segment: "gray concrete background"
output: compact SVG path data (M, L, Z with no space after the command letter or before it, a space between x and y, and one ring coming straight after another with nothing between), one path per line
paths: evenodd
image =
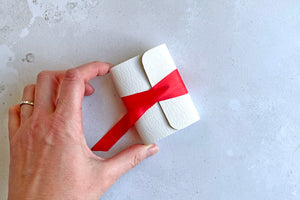
M117 64L150 48L163 43L167 44L200 114L201 121L159 142L160 152L152 158L148 159L125 175L104 195L103 200L173 199L178 200L187 199L250 200L254 199L291 200L300 199L300 102L300 2L296 0L176 0L144 1L130 0L124 1L68 0L30 0L26 1L8 0L1 0L0 7L0 109L1 119L0 142L0 199L6 199L7 190L9 155L7 124L7 112L10 105L19 103L24 85L34 82L38 72L45 69L53 70L70 68L90 61L99 60ZM85 98L83 106L85 133L89 146L93 145L102 133L107 131L124 110L108 76L95 79L92 83L96 89L96 93L91 97ZM135 138L132 142L137 142L136 134L133 130L125 136Z

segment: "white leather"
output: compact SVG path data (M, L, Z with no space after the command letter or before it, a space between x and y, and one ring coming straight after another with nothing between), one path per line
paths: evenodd
M165 44L164 44L157 47L150 49L141 56L137 56L111 68L111 74L112 78L120 97L122 97L148 90L170 73L176 69L175 64ZM135 124L136 128L144 143L149 144L157 141L171 134L192 124L200 119L196 109L189 94L187 94L182 96L170 99L157 103L146 112Z

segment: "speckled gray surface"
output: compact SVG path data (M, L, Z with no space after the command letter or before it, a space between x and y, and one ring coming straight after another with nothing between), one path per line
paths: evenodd
M145 161L124 176L104 195L103 200L180 199L237 199L250 200L254 199L291 200L300 199L300 37L300 2L296 0L205 0L117 1L75 0L69 1L55 0L50 1L30 0L26 1L8 0L0 0L0 106L1 121L0 144L0 199L6 199L9 157L7 129L7 111L9 106L19 102L22 90L26 84L34 82L38 72L45 69L65 69L95 60L107 61L116 64L159 44L166 42L202 118L198 123L159 142L160 153ZM90 147L99 136L99 132L103 133L108 129L124 110L108 76L96 79L92 83L96 88L95 96L85 98L83 107L85 132ZM126 137L134 137L135 132L131 131Z

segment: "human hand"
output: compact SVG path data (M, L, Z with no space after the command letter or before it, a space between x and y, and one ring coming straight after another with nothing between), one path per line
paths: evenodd
M110 186L121 176L146 158L158 152L158 147L154 144L146 146L144 145L134 145L113 157L108 159L104 159L97 156L88 148L84 135L83 130L81 106L84 95L91 95L94 91L93 87L88 82L96 76L106 75L109 71L110 65L106 63L97 62L93 62L65 71L43 71L38 75L36 85L29 85L24 88L23 100L34 102L34 106L24 104L12 106L9 112L10 167L9 176L9 200L20 199L86 199L99 199Z

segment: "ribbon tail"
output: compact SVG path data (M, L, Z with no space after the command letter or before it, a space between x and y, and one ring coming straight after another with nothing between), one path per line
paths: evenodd
M130 117L128 113L127 113L122 117L123 118L116 123L100 140L93 146L91 150L94 151L107 151L124 135L133 125L130 121L129 119Z
M122 119L117 122L97 143L93 146L91 150L94 151L107 151L125 134L137 121L147 110L155 104L155 102L152 102L147 105L141 107L135 110L128 111L122 118Z

